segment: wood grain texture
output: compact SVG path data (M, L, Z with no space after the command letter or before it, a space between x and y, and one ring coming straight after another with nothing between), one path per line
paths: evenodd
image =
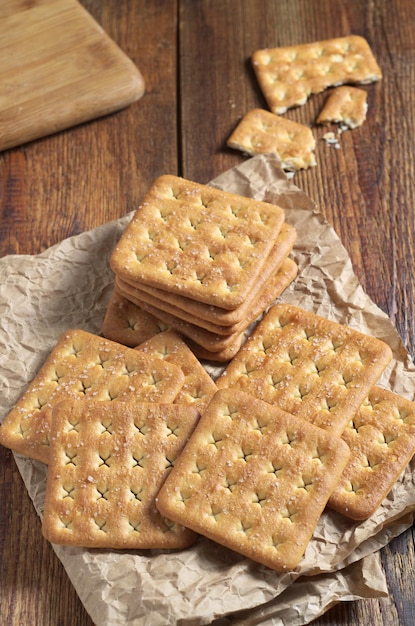
M415 6L412 0L254 0L147 0L81 0L84 7L140 68L147 87L143 98L123 111L0 154L0 254L35 254L66 237L119 217L136 208L154 177L164 173L180 174L203 184L246 158L240 153L226 148L226 139L244 113L255 106L266 106L251 69L250 56L257 48L314 41L352 33L366 36L385 75L381 83L366 86L369 108L367 122L360 128L342 134L338 151L321 139L326 129L316 129L318 167L296 174L294 182L315 200L344 243L358 277L373 300L391 317L413 357L415 348L414 303L414 138ZM0 447L0 557L1 561L0 622L10 626L25 624L92 626L90 621L51 547L41 538L39 522L9 451ZM410 528L380 552L390 592L388 598L338 604L314 622L314 626L412 626L415 622L414 529ZM319 93L303 107L288 111L287 117L311 125L327 95ZM31 0L19 0L23 7Z
M144 92L144 83L140 71L91 16L76 0L54 0L34 2L24 8L18 0L8 0L10 14L1 18L0 25L0 53L3 59L0 69L0 83L2 87L0 97L0 149L4 150L119 110L141 98Z

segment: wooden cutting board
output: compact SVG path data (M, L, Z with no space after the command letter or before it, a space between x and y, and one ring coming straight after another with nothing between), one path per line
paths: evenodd
M4 150L116 111L139 99L144 94L144 80L139 70L102 29L87 11L75 0L3 0L0 15L0 150Z

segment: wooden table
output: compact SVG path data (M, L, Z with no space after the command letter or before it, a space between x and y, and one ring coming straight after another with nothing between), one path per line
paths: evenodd
M414 163L415 4L410 0L229 0L81 0L84 6L140 68L146 81L146 94L140 101L118 113L0 154L0 254L35 254L69 236L122 216L137 206L151 181L160 174L171 173L204 183L246 159L241 153L225 148L226 139L242 115L255 106L267 107L256 83L248 58L257 48L313 41L353 33L366 36L382 69L384 80L368 89L369 116L363 127L343 134L339 151L319 139L317 145L318 166L295 175L295 183L315 200L346 246L359 280L375 303L391 317L412 357L415 349L414 316L415 168ZM49 544L41 536L40 523L24 487L10 451L0 447L0 623L10 625L27 624L88 626L92 624ZM319 626L356 626L360 625L409 626L415 624L414 531L412 527L380 552L390 592L388 599L341 603L315 622ZM287 118L312 123L326 95L320 94L299 109L288 112Z

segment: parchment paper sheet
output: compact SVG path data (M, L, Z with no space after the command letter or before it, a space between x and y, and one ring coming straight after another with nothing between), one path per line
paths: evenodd
M97 626L131 625L135 626L228 624L250 626L256 624L301 626L308 623L338 601L387 595L386 581L377 551L413 523L415 505L414 462L412 462L376 514L364 523L355 523L330 510L324 512L299 568L295 572L279 574L202 538L191 548L177 552L126 552L54 547L87 610ZM35 256L10 256L0 259L0 418L4 417L43 362L63 331L77 327L98 334L113 285L113 278L108 262L112 249L133 213L119 220L66 240ZM286 220L297 228L298 240L292 255L299 266L299 277L282 295L281 300L295 304L329 318L345 323L388 342L394 352L394 360L379 383L413 400L415 389L415 369L391 321L367 296L356 279L348 256L338 237L311 200L285 177L275 157L259 155L226 172L210 184L219 188L279 204L285 209ZM38 513L42 516L46 466L16 454L15 460ZM221 369L206 365L214 377Z

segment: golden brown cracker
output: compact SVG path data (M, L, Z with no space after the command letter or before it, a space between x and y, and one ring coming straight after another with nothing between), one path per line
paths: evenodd
M273 569L282 571L296 569L309 542L322 512L349 456L348 446L343 441L316 427L236 389L224 389L217 392L201 418L188 443L160 491L156 501L158 509L166 516L202 535Z
M122 549L182 548L194 542L197 535L161 516L155 506L155 497L199 419L196 408L154 403L125 402L117 403L88 400L80 401L66 400L55 405L53 412L50 453L42 528L44 536L53 543L84 547Z
M335 88L327 99L316 120L318 124L339 123L343 127L352 129L362 125L366 119L367 109L367 93L363 90L355 87L347 86L344 86Z
M228 139L226 144L232 148L237 149L250 155L273 153L280 159L282 169L289 171L294 171L311 167L316 165L315 150L316 141L309 127L262 109L254 109L245 114Z
M355 330L348 326L327 319L291 305L277 304L270 309L216 383L219 388L230 387L243 389L264 400L340 436L350 419L365 399L370 389L377 381L392 358L392 352L384 342Z
M355 520L363 520L374 514L408 464L415 452L415 403L388 390L375 386L370 390L368 397L350 421L342 436L343 440L347 443L351 451L351 457L329 501L330 507Z

